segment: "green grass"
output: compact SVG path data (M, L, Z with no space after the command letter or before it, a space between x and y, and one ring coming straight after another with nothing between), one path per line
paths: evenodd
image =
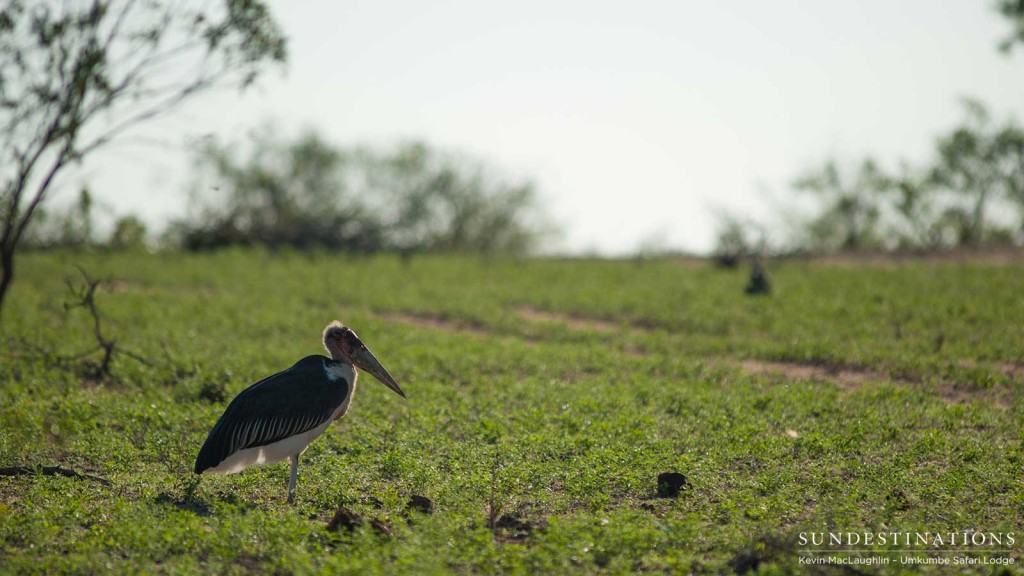
M746 273L678 262L522 261L446 257L354 259L324 255L230 251L204 255L36 253L23 256L0 335L0 466L60 466L109 479L109 486L91 480L42 475L0 476L0 573L184 573L492 573L732 573L756 566L763 572L801 572L801 532L975 531L1016 533L1013 572L1024 562L1024 392L1024 265L914 263L858 266L787 262L769 267L776 293L763 299L743 296ZM252 382L320 349L322 326L337 317L354 328L410 395L406 402L365 375L349 414L312 445L303 457L296 506L286 504L287 463L195 481L190 469L200 445L231 397ZM96 293L105 333L132 355L116 354L111 376L97 378L79 355L94 346L87 311L64 308L72 300L65 282L81 283L76 264L98 278L114 279ZM761 361L779 369L804 364L864 374L854 384L743 370L740 361ZM658 498L656 476L668 470L684 472L693 486L677 498ZM325 530L340 505L368 521L353 532ZM406 504L414 493L433 500L433 514L407 513ZM392 535L381 534L367 523L372 518L386 523ZM900 573L898 565L868 569Z

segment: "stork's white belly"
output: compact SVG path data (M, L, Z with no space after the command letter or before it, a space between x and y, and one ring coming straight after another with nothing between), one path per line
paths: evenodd
M267 445L243 449L232 454L216 466L209 469L209 471L220 473L230 474L239 472L250 466L271 464L302 453L314 439L321 435L332 422L328 421L318 427Z
M342 405L334 412L329 420L317 427L307 431L267 445L239 450L226 458L218 465L207 470L216 473L231 474L239 472L250 466L271 464L300 454L336 420L344 415L347 411L355 392L355 373L348 366L348 373L343 375L348 377L352 383L352 388Z

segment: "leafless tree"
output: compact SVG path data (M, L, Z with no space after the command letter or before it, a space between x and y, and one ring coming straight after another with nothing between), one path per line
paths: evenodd
M285 61L286 41L264 3L259 0L42 0L0 0L0 140L3 144L0 165L0 311L14 275L16 250L30 222L46 199L60 173L133 127L175 109L184 101L215 86L237 84L243 89L252 84L267 63Z

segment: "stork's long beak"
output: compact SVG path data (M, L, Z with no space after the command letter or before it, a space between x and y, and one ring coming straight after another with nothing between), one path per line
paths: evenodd
M389 373L366 347L362 345L355 353L352 358L354 364L358 367L366 371L383 384L404 398L406 398L406 395L399 385Z

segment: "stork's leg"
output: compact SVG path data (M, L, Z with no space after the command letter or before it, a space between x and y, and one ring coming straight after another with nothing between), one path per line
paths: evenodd
M290 457L291 467L288 494L288 503L294 503L294 499L298 475L299 454Z

